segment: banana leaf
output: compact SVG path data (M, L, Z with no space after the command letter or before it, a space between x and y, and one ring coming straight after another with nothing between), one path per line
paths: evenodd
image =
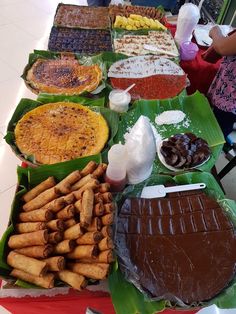
M16 108L10 121L7 128L7 133L4 138L10 146L14 152L20 159L27 160L35 164L34 156L26 156L21 153L15 143L15 139L14 130L17 123L27 112L34 109L39 106L49 102L66 101L70 101L70 99L64 96L56 95L43 94L39 96L39 100L43 100L43 102L36 101L29 99L23 98L20 102ZM100 99L101 98L90 100L90 99L79 96L75 103L80 103L86 106L89 106L91 110L101 113L106 120L108 124L110 132L109 140L107 144L102 153L105 161L107 158L107 152L110 146L113 145L113 139L117 132L118 128L119 115L115 112L107 108L105 108L100 104L104 104L104 98Z
M56 59L60 57L61 55L61 53L60 52L56 52L41 50L34 50L34 52L29 54L28 62L24 69L23 73L21 77L25 80L26 80L27 71L28 71L38 58L39 59ZM80 60L82 56L81 54L75 53L66 53L69 55L74 55L76 59Z
M8 252L8 248L7 244L9 236L14 232L14 227L19 210L22 205L21 197L28 189L32 188L50 176L54 176L57 181L60 181L70 173L75 170L79 170L83 169L86 164L91 160L92 160L98 163L101 162L101 158L100 154L92 156L86 157L66 162L50 165L46 165L35 168L27 168L17 167L18 189L16 193L12 204L11 209L9 220L9 226L3 235L0 241L0 277L1 277L7 280L11 279L15 281L15 279L9 276L11 269L6 262L6 257ZM16 282L19 286L26 288L38 288L34 285L32 285L18 279ZM57 284L61 285L60 283Z
M153 314L162 310L166 307L171 307L170 303L164 300L157 302L152 301L138 291L133 284L127 282L120 270L116 262L109 277L109 286L112 299L116 312L116 314ZM130 186L123 191L123 197L134 196L140 196L142 190L144 186L149 185L168 183L184 184L204 182L207 186L204 192L211 197L215 198L228 215L236 228L236 202L226 199L223 192L213 176L209 173L205 172L188 172L190 173L181 174L174 177L171 177L167 175L152 175L147 181L135 186ZM215 304L220 308L236 308L236 277L224 291L208 302L202 303L202 306L207 306L211 304Z
M105 97L93 98L86 97L81 94L82 95L71 95L73 96L65 95L60 95L44 93L40 93L37 98L37 101L43 103L43 104L57 102L72 102L77 103L88 106L95 106L104 107L105 103Z
M222 132L215 117L205 96L198 92L196 93L190 96L186 96L183 94L171 99L159 100L140 100L135 102L133 107L125 114L121 116L118 132L115 138L115 142L118 143L119 141L124 142L124 135L135 123L141 115L146 115L163 139L170 137L172 135L179 133L191 132L204 139L207 141L212 153L211 158L206 163L196 169L203 171L210 171L215 164L223 147L225 140ZM155 117L162 112L168 110L181 110L187 115L183 123L172 125L166 125L158 126L155 122ZM170 173L171 171L166 168L159 160L157 156L154 165L153 173Z
M115 62L128 57L122 54L118 54L111 52L106 52L90 56L76 53L73 54L78 60L81 64L89 66L89 65L98 64L102 71L103 75L103 79L97 90L91 93L85 92L79 95L81 96L76 95L67 97L72 101L78 97L83 96L93 98L93 95L96 91L96 95L98 93L100 97L106 97L106 102L108 99L108 95L111 90L110 86L107 82L107 74L109 67ZM26 76L28 71L32 66L36 60L40 58L43 59L56 59L60 57L61 53L41 50L34 50L34 52L29 54L28 63L25 67L22 75L21 76L25 81L27 86L30 88L27 82ZM44 93L39 96L38 100L44 102ZM45 94L47 98L48 94ZM60 94L58 97L60 99ZM64 97L63 94L61 97Z

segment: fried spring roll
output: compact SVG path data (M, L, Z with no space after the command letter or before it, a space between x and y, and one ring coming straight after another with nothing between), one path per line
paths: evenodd
M75 242L72 240L62 240L64 241L60 242L56 245L55 244L54 251L52 251L56 254L63 254L71 252L74 248L75 246Z
M101 241L103 237L102 233L98 231L93 231L95 232L88 232L83 235L76 240L77 245L78 244L87 245L91 245L96 244Z
M19 233L27 233L36 231L41 230L43 230L47 228L46 223L42 222L25 222L27 223L22 223L16 224L16 231Z
M92 174L89 174L85 176L80 179L79 181L72 185L71 190L74 191L78 190L79 189L83 186L89 182L93 179L95 179Z
M111 226L109 225L105 225L107 226L103 226L101 230L101 232L103 236L104 237L108 237L112 238L113 234L113 231Z
M67 229L75 225L76 225L77 222L76 221L74 218L70 218L70 219L64 221L65 229Z
M63 237L63 233L60 231L56 231L54 232L49 234L49 238L48 242L51 244L56 244L62 241Z
M102 194L98 192L98 194L97 192L94 196L94 201L95 203L102 202L103 202Z
M92 220L93 211L94 195L92 189L88 189L84 191L82 199L82 208L80 214L80 223L82 227L86 227L89 226Z
M56 187L51 187L53 188L48 189L41 193L37 196L28 202L23 205L23 210L26 211L26 212L35 210L41 208L48 203L53 200L57 198L59 198L58 197L60 193L57 189Z
M54 231L63 231L65 229L65 225L63 220L57 219L53 219L55 220L48 221L46 224L47 228L48 228Z
M17 249L15 251L23 255L34 258L46 258L53 252L53 248L51 245L47 244L47 245L36 246L32 246L23 248Z
M56 183L54 177L50 177L48 178L33 188L25 194L23 195L22 199L24 202L28 202L33 199L41 193L50 188L56 185Z
M10 236L9 240L8 241L8 246L13 249L21 248L29 246L38 245L43 245L47 243L48 241L48 233L47 229L45 230L41 230L33 232L22 234L14 235Z
M71 218L74 217L75 209L74 205L70 204L71 205L68 205L63 209L56 214L56 217L59 219L66 220Z
M76 211L76 213L80 213L82 210L82 200L80 199L78 200L74 203L74 204Z
M65 258L62 256L53 256L55 257L50 257L46 259L42 260L47 264L49 272L50 271L60 271L64 269L65 267Z
M101 280L106 278L108 274L110 266L109 264L101 263L94 264L86 263L69 263L68 266L69 269L74 272L89 278L97 280Z
M61 280L65 282L75 289L77 290L81 290L86 287L87 283L87 282L84 276L78 274L70 271L68 270L61 270L63 271L59 271L57 274L60 279Z
M58 198L50 202L44 206L43 205L42 209L49 210L55 213L59 211L67 205L67 204L64 199L65 198L61 197L59 198Z
M40 261L36 259L22 255L13 251L12 251L8 254L7 259L7 264L14 268L27 272L30 274L37 276L41 276L45 274L48 268L46 262L42 261Z
M28 212L23 212L19 214L19 221L22 222L46 222L52 219L53 218L53 214L51 211L42 209L38 209Z
M110 184L108 183L104 183L100 184L97 188L96 192L105 193L105 192L109 192L110 190Z
M71 252L66 255L68 258L73 259L90 258L96 257L97 256L99 252L98 250L98 246L96 245L79 245Z
M98 243L98 246L100 251L104 251L109 249L113 249L114 247L112 239L108 237L104 238Z
M114 212L115 208L115 207L114 203L108 203L104 204L104 210L106 214L110 214L110 213Z
M83 258L79 259L79 262L84 263L104 263L108 264L114 261L114 257L113 252L112 250L106 250L106 251L99 252L101 253L96 257L92 258Z
M100 203L96 203L93 209L93 216L102 216L104 213L104 207L102 202L98 202Z
M112 194L111 192L104 192L106 193L101 193L102 199L104 203L111 203L113 199Z
M80 237L83 233L81 229L80 223L77 223L77 224L71 227L66 230L65 229L64 235L64 239L69 239L74 240Z
M78 181L81 177L80 172L79 170L76 170L69 174L69 175L56 185L57 189L63 194L67 194L71 192L71 186Z
M45 288L53 288L54 286L54 274L50 273L45 274L47 275L41 276L35 276L21 270L17 269L13 269L11 273L9 274L12 276L30 283L32 283L38 286Z
M100 164L99 164L97 168L93 171L92 175L96 178L100 178L101 177L105 174L107 167L108 166L104 163Z
M79 190L73 192L77 200L81 199L83 194L85 190L90 189L94 190L94 189L98 188L99 184L99 181L95 179L93 179L90 181L79 189Z
M101 217L102 223L104 225L111 225L113 222L113 213L109 213L111 214L107 214Z
M63 197L63 198L67 205L74 203L75 199L75 197L73 193L73 192L68 194L64 196Z
M102 226L101 219L97 217L95 217L94 219L93 217L91 224L86 228L88 232L89 231L100 231Z
M80 172L81 176L83 177L87 175L92 173L97 167L97 163L93 161L90 161Z

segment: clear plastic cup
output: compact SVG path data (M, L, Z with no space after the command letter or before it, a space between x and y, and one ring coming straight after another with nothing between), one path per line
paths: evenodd
M185 41L187 42L183 42L180 46L180 56L181 60L191 60L195 59L196 56L199 50L198 46L196 44L189 41Z
M111 91L109 95L109 105L110 109L114 110L114 111L122 113L122 112L126 112L128 110L129 104L131 100L131 96L128 92L124 92L124 90L116 89L115 89Z

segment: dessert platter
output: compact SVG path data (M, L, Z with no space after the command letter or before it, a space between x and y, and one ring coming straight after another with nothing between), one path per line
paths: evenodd
M47 291L56 287L70 287L79 291L107 280L112 301L117 314L154 314L167 308L180 309L199 308L213 303L222 308L235 307L236 292L235 273L236 256L235 249L236 203L226 198L216 180L210 172L222 149L224 138L206 97L198 92L190 96L186 96L187 76L178 63L178 49L170 32L166 30L164 12L161 8L112 5L108 8L101 8L59 4L49 38L48 51L36 50L31 54L22 76L28 88L39 96L37 100L21 99L9 122L5 139L15 153L24 163L17 170L18 182L9 219L9 225L0 242L0 276L11 285L27 288L31 291L40 287ZM125 30L115 29L123 17L131 24L133 19L139 22ZM168 53L157 53L142 47L152 44ZM158 195L155 191L156 185L167 188L167 195ZM142 197L143 188L152 187L154 193L149 197ZM125 110L115 111L121 103L124 99L129 101L125 105ZM156 30L150 18L161 28ZM193 188L193 184L201 185L201 189ZM112 104L109 95L115 92ZM137 32L138 24L142 30Z

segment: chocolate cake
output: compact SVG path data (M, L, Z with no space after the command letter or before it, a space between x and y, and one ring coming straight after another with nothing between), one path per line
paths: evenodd
M127 279L133 283L150 297L156 299L165 299L175 302L179 301L190 304L208 300L212 298L228 285L235 275L236 251L236 239L233 225L217 202L198 190L186 193L176 194L170 197L151 199L130 198L126 199L119 213L117 225L116 247L120 266Z

